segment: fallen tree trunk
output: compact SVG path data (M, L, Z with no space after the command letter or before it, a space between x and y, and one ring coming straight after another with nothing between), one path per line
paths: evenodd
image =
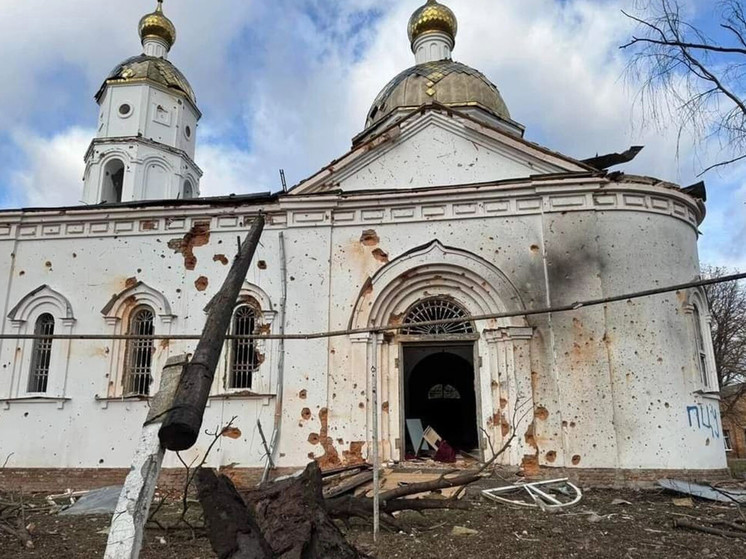
M265 484L240 496L228 478L220 476L209 470L201 471L197 478L199 497L203 507L210 540L220 559L360 559L364 557L348 543L333 520L340 520L346 523L352 518L360 518L370 522L374 513L374 499L346 495L324 500L322 476L318 464L312 461L300 476ZM471 504L457 499L405 498L414 495L448 488L463 487L481 479L481 472L471 472L449 477L443 476L435 480L406 485L381 494L380 509L383 526L396 532L404 528L392 514L406 510L419 511L445 509L468 510Z
M231 481L225 476L218 477L212 470L201 470L197 477L198 494L205 513L205 519L211 544L220 559L363 559L363 555L359 554L347 541L327 512L322 494L321 471L315 462L310 464L302 475L298 477L264 485L246 495L246 501L239 495Z
M204 512L205 523L210 542L219 559L273 559L273 554L260 529L243 500L230 480L224 476L218 477L212 469L200 469L197 475L198 496Z
M256 520L265 538L269 542L275 557L282 559L359 559L363 556L348 543L337 526L328 514L323 497L321 472L317 463L311 462L300 477L263 485L245 495L248 505L253 509Z

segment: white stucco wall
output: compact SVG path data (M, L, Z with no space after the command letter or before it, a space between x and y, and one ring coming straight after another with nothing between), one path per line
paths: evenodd
M250 215L260 208L268 213L268 225L247 280L246 290L262 301L276 334L281 288L279 233L285 234L288 287L285 328L288 333L344 329L384 312L378 324L391 322L412 301L429 294L450 294L474 314L494 309L537 308L693 280L697 272L696 231L699 209L693 200L673 189L588 178L430 191L286 197L263 207L206 205L56 212L7 213L0 215L0 249L14 255L12 267L0 279L5 298L2 317L30 292L44 283L67 298L74 312L76 333L116 332L116 321L100 314L110 298L140 282L161 293L173 317L156 319L156 332L199 334L205 319L203 309L220 285L236 248L236 237L248 230ZM536 410L519 425L519 439L507 459L517 464L534 455L542 465L585 468L718 469L726 465L718 418L708 430L689 422L689 407L716 403L697 394L700 387L686 294L671 294L547 316L477 322L476 352L479 422L499 444L506 418L519 394ZM55 364L52 375L65 377L51 400L23 402L26 371L18 363L30 345L6 340L0 346L0 455L12 453L15 467L128 467L147 403L119 400L117 345L106 341L72 341L67 362ZM311 456L332 464L366 456L370 429L368 336L286 342L283 419L277 464L301 467ZM226 423L235 414L242 438L222 441L213 465L259 466L263 452L255 425L258 418L267 433L273 428L278 342L266 341L253 395L230 399L213 398L206 412L205 429ZM382 449L386 459L399 459L401 417L399 339L384 336L379 347ZM187 269L184 253L174 251L196 223L209 222L210 235L193 242L194 269ZM155 376L169 355L191 350L193 342L158 343ZM419 287L403 298L396 290L416 283ZM3 333L13 332L12 320L4 318ZM219 371L213 392L223 392Z
M193 160L195 156L195 146L196 132L199 115L195 107L181 95L165 91L151 83L126 83L119 85L108 85L100 101L99 124L97 138L135 137L139 135L145 138L171 146L183 151ZM120 107L125 104L131 106L131 112L123 114L119 112ZM190 137L186 133L186 127L190 127Z
M421 114L410 115L398 123L378 132L376 136L355 147L347 154L297 186L295 193L308 193L340 189L352 192L463 185L511 179L521 179L535 175L589 170L577 162L529 143L514 135L468 118L466 113L454 114L433 109Z

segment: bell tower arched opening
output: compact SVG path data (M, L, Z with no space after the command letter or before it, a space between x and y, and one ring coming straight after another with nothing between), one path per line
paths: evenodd
M124 173L125 169L124 164L121 160L115 158L106 163L104 169L104 173L101 194L101 203L118 203L122 201L122 194L124 179Z

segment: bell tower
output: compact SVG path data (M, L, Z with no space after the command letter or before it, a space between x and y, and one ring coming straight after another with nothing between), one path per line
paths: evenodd
M176 28L163 12L163 0L158 0L156 10L140 19L139 30L143 53L126 60L114 68L94 98L100 107L97 134L86 153L83 202L92 205L110 203L193 198L199 196L199 181L203 173L194 161L197 126L201 116L193 90L185 77L167 58L176 40Z

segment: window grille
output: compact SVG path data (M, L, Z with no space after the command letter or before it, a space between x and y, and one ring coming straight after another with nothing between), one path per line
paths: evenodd
M233 389L248 389L252 387L253 374L258 368L259 364L255 341L251 339L234 339L231 344L230 363L229 387ZM232 334L238 336L246 336L255 334L257 325L256 312L252 307L243 304L235 310L232 323Z
M698 365L703 385L709 388L710 382L708 373L707 356L705 346L703 331L703 323L698 306L694 303L693 308L693 314L696 348L698 360Z
M404 325L412 325L402 330L403 335L447 335L474 334L472 323L465 321L434 325L425 325L419 326L418 323L441 320L456 319L467 316L465 310L454 302L448 300L434 298L417 303L408 313L404 321Z
M53 340L48 338L36 338L33 343L32 356L28 388L28 392L33 393L43 393L47 392L50 367L52 346ZM50 336L54 335L54 319L52 315L48 314L42 314L36 321L34 332L35 336Z
M430 388L428 395L428 400L457 400L461 399L460 392L454 386L447 384L439 384Z
M729 452L733 450L732 446L731 441L730 431L724 429L723 434L725 450Z
M130 395L148 395L151 379L151 369L154 350L153 341L149 339L132 339L127 341L125 381L126 393ZM149 307L142 307L135 310L131 316L129 324L128 334L135 336L154 336L154 313Z

